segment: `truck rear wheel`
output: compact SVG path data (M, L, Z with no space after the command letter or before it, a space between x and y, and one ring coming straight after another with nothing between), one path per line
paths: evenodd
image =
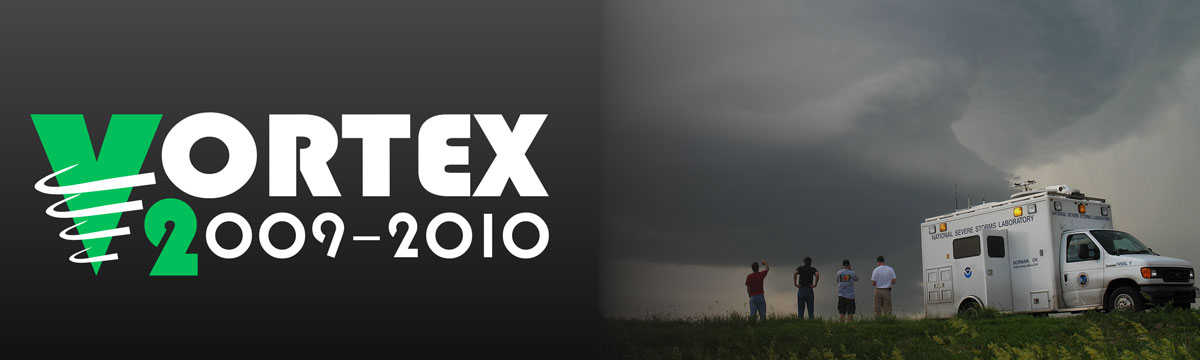
M960 306L958 312L961 315L966 315L971 316L979 314L980 307L979 303L972 299L966 299Z
M1112 292L1106 302L1106 308L1109 312L1118 311L1140 311L1146 309L1145 302L1140 293L1135 288L1128 286L1124 286L1118 288Z

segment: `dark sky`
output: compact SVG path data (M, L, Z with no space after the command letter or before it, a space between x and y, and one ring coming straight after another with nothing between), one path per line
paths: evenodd
M607 119L607 198L602 249L605 260L686 266L747 266L756 259L767 258L792 267L807 255L826 265L854 258L863 273L875 255L886 255L901 277L919 279L919 224L924 218L953 211L956 185L960 205L1008 198L1011 182L1033 175L1044 186L1076 181L1107 189L1120 181L1135 183L1143 179L1095 181L1054 170L1067 159L1079 159L1129 141L1159 134L1180 115L1176 106L1200 100L1191 90L1200 36L1200 4L1192 2L756 1L628 1L605 2L605 115ZM605 283L626 282L629 269L608 269ZM1120 169L1115 160L1090 159L1102 167ZM1147 159L1127 156L1122 161L1144 163Z

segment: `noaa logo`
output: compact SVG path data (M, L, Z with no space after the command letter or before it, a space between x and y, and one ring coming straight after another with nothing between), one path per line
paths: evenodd
M1086 287L1089 281L1088 276L1086 273L1080 273L1077 278L1077 280L1078 284L1082 287Z
M966 267L964 270L964 275L966 278L970 278L972 275L972 271L970 267Z

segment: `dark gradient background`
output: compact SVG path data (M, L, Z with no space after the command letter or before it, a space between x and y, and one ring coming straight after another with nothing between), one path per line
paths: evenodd
M324 346L353 350L380 347L438 355L491 354L550 355L566 349L591 351L596 345L599 200L599 15L596 1L429 1L317 4L295 1L253 5L75 4L3 5L0 20L0 117L3 121L5 212L4 261L0 263L0 321L12 340L90 341L75 344L113 349L166 339L211 347L248 344L292 351ZM56 237L71 221L47 217L45 208L61 198L35 192L33 184L51 171L29 113L84 113L95 148L100 148L110 113L160 113L164 116L141 171L157 173L157 185L133 189L131 197L148 207L161 198L176 197L188 202L198 215L198 233L188 252L199 254L199 277L148 277L158 253L141 230L145 211L126 213L120 219L134 234L113 239L108 253L119 252L121 260L106 262L96 277L88 265L67 262L81 244ZM425 193L416 176L416 140L421 121L442 113L501 113L513 124L520 113L550 114L527 154L551 197L521 199L510 184L501 198L443 198ZM301 177L296 198L267 197L267 115L273 113L318 114L340 131L341 113L412 113L412 138L391 141L391 198L361 197L362 140L342 139L330 167L343 197L313 199ZM161 144L171 126L188 115L213 110L238 118L254 135L260 155L253 178L236 193L221 199L196 199L178 190L162 172ZM246 216L255 231L268 214L287 211L309 226L319 212L335 212L345 220L348 229L336 260L325 256L328 245L315 242L312 233L297 257L282 260L269 257L256 241L245 255L229 261L212 255L202 233L212 217L227 210ZM475 227L476 241L463 257L440 260L424 245L424 227L432 217L446 210L464 215ZM520 260L505 252L499 232L508 216L526 211L541 215L549 225L552 238L545 252L532 260ZM385 232L389 216L402 210L414 214L422 225L413 246L421 249L419 259L392 259L399 242ZM476 124L469 143L471 165L452 170L471 171L473 190L495 155ZM200 141L191 156L201 170L220 170L229 154L218 141ZM481 229L483 213L495 213L495 258L482 259ZM276 226L270 235L278 248L289 246L294 233L286 226ZM516 232L519 246L531 247L537 234L526 224ZM217 233L224 247L232 247L240 233L231 225ZM381 242L350 242L350 235L383 235ZM459 238L452 225L438 232L443 239Z

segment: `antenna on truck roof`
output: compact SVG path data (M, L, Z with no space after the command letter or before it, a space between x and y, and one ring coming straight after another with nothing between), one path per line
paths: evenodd
M1031 179L1021 183L1022 182L1014 183L1012 187L1022 191L1028 191L1030 190L1030 186L1036 183L1036 181Z
M954 210L957 211L959 209L958 206L957 188L957 184L954 184L954 199L955 203L954 206Z

